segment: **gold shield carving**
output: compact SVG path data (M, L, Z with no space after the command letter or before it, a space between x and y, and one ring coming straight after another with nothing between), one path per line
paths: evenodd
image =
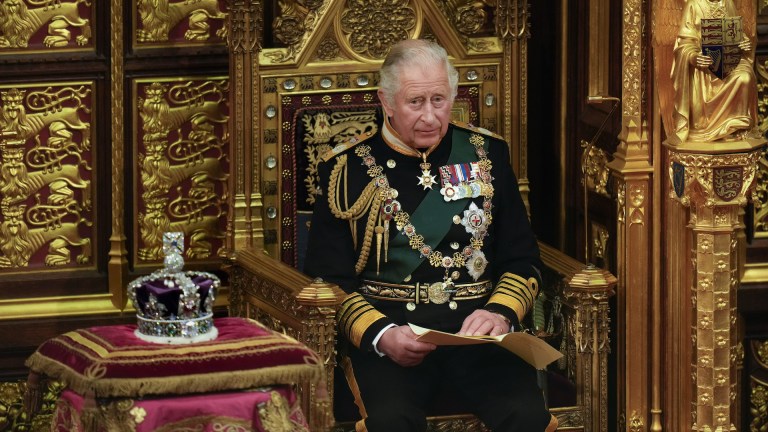
M94 153L91 148L92 96L93 82L83 83L62 83L39 86L0 87L0 130L4 131L0 139L0 207L2 214L0 225L0 269L15 269L31 267L86 266L92 262L93 210L94 195L91 183Z
M188 259L203 259L219 253L223 245L227 191L229 133L227 129L228 111L228 80L223 78L206 79L137 81L135 85L136 95L144 95L137 100L137 177L139 181L137 187L138 261L155 261L162 258L162 236L164 232L181 231L190 242L185 249Z
M724 201L731 201L739 195L743 185L743 167L722 167L713 169L713 190L718 197Z

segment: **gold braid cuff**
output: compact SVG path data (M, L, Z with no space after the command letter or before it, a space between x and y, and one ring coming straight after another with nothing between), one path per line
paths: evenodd
M487 304L498 304L504 306L513 310L518 317L518 321L522 321L527 312L531 308L538 293L538 281L532 277L527 280L517 275L507 272L502 275Z
M370 304L360 293L352 293L346 297L341 306L338 316L338 325L339 329L355 346L359 348L365 332L373 323L385 316L374 308Z

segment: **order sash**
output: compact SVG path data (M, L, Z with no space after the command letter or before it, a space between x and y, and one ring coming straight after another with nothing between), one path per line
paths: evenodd
M446 202L439 190L432 188L426 195L418 207L410 216L410 222L424 239L424 244L434 248L441 242L453 224L453 217L469 205L471 201L464 199ZM378 275L375 274L375 264L371 267L370 259L366 270L367 276L378 281L392 283L402 283L406 277L418 268L426 257L421 256L420 252L411 248L408 236L400 233L389 241L388 258ZM478 159L474 145L469 144L470 132L459 128L454 128L452 135L452 148L446 164L450 165ZM477 134L484 138L483 146L488 150L488 139L481 134Z

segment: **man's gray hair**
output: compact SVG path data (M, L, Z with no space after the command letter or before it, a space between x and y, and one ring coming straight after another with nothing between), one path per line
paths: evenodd
M450 61L444 48L433 42L421 39L409 39L398 42L391 48L379 72L379 86L390 105L394 105L394 97L399 89L400 83L399 76L403 67L415 66L426 67L437 65L443 65L447 73L451 92L449 96L452 102L457 93L459 76L457 71Z

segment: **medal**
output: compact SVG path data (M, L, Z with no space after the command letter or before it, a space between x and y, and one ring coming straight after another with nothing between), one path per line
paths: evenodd
M467 210L464 211L464 216L462 219L462 224L465 228L466 232L470 234L474 237L477 237L483 234L486 230L486 225L487 219L484 211L477 206L473 201Z
M423 186L424 190L428 189L432 189L432 187L436 182L436 176L432 175L430 170L431 164L427 162L427 152L423 152L421 155L423 162L419 165L422 170L422 176L417 176L418 180L418 185Z
M470 258L466 260L465 266L467 269L470 276L476 281L480 278L484 272L488 262L484 254L481 250L475 250Z
M423 186L424 190L428 189L432 189L432 187L436 181L436 177L428 170L423 170L421 176L417 176L418 180L418 185Z

